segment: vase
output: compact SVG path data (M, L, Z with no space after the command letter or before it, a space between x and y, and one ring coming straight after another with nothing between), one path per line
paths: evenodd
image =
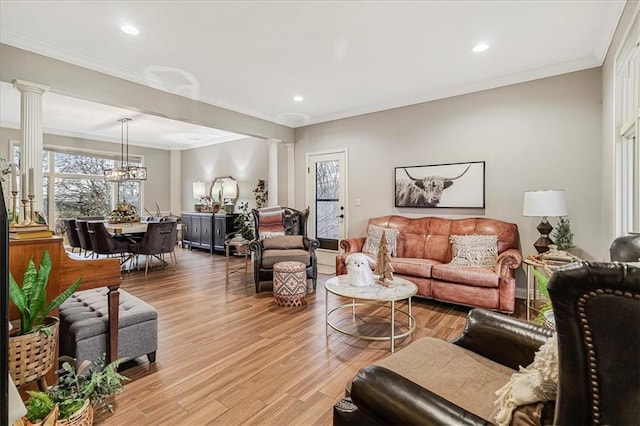
M615 239L610 248L610 253L611 261L630 262L636 262L640 261L640 233L635 233L631 232Z

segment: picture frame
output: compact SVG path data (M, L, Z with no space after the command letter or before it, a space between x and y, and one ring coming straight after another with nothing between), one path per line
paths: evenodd
M473 208L478 209L485 208L485 161L474 161L472 162L396 167L394 175L395 201L395 207L404 208Z

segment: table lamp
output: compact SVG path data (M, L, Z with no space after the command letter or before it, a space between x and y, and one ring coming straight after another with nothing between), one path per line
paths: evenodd
M205 185L203 182L197 181L193 183L193 198L198 200L201 198L205 196Z
M523 210L523 216L530 217L543 217L537 228L541 235L534 244L538 253L543 253L549 250L549 245L554 243L548 236L554 228L548 222L547 217L559 217L568 215L564 190L539 190L535 191L526 191L524 195Z

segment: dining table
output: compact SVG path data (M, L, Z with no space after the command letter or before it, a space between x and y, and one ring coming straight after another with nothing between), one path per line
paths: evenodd
M105 228L109 233L117 235L128 234L145 233L147 229L148 222L130 222L128 223L105 223Z

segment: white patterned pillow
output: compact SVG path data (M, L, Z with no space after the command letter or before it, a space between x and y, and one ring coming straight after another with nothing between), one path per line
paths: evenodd
M400 231L397 229L393 229L385 228L374 225L368 225L367 234L362 252L376 256L378 253L381 239L384 231L386 237L388 250L390 255L395 257L396 251L396 241Z
M497 243L498 239L497 235L451 235L450 240L452 244L453 260L449 263L453 264L486 267L484 268L494 269L497 258Z

